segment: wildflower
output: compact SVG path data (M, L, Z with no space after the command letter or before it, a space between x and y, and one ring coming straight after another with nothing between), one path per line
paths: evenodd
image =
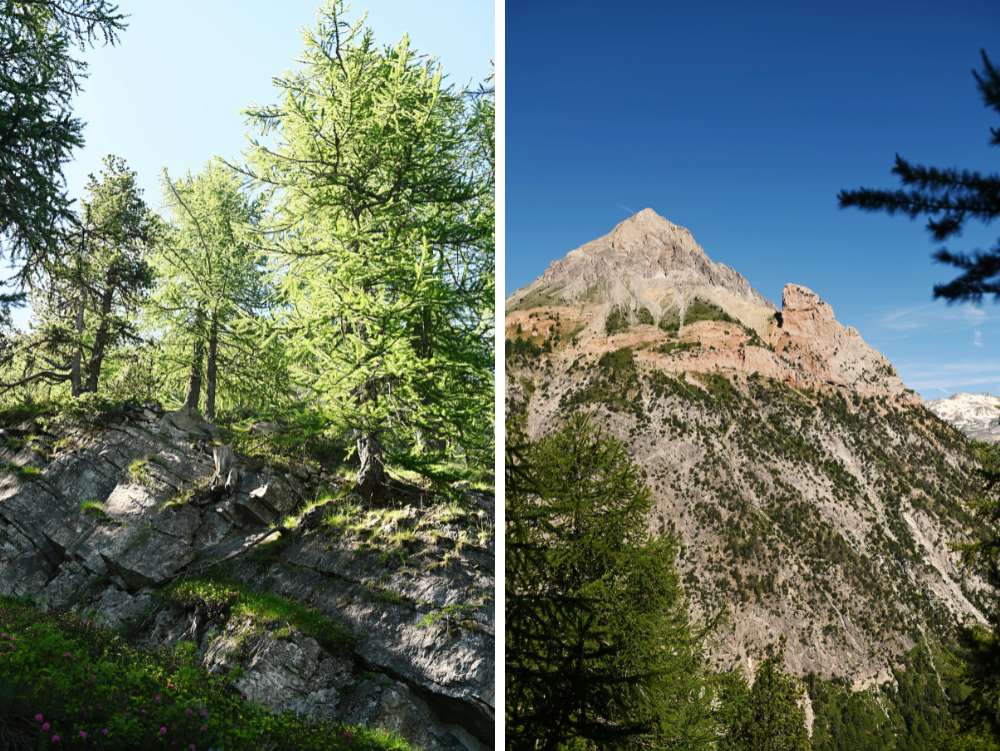
M165 734L167 731L166 732L166 727L161 727L159 731L161 734Z
M246 698L246 696L247 696L245 692L241 692L241 698Z
M70 658L72 657L71 653L67 652L64 656L66 658Z
M162 699L158 696L156 696L154 700L156 702L160 702L161 700Z
M199 713L199 716L207 716L207 712L203 711Z
M52 738L52 742L59 742L60 738L61 737L57 735L53 735Z
M188 708L187 710L186 708L186 713L191 714L193 713L192 709Z
M102 732L103 735L107 736L109 732L109 730L107 729L103 729Z
M188 748L189 748L189 751L195 751L195 744L190 744Z
M42 725L42 729L47 731L48 730L50 729L50 724L47 722L46 722Z
M96 708L100 709L102 704L98 703L94 706L96 706Z
M204 726L203 725L200 729L201 732L206 732L206 727Z
M143 709L141 710L141 714L145 714L147 710Z
M81 730L79 733L80 737L86 740L87 735L86 732Z
M345 731L344 734L345 737L349 737L349 731Z
M43 720L43 716L42 714L38 714L35 716L35 720L40 722Z

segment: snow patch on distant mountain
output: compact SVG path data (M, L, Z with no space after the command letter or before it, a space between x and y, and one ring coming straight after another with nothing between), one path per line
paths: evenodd
M980 394L957 393L950 397L933 400L926 403L926 407L941 419L949 423L973 439L991 442L1000 442L1000 398L985 392Z

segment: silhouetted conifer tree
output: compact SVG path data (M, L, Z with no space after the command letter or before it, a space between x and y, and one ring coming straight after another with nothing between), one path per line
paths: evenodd
M936 241L943 241L960 233L966 221L971 218L988 224L1000 215L1000 175L995 173L986 175L966 170L940 169L912 164L897 154L893 173L899 176L904 189L891 191L863 188L852 191L841 191L838 195L840 208L856 207L866 211L884 211L890 214L902 213L914 218L923 214L930 217L927 227ZM933 255L937 260L962 269L964 273L949 283L934 286L934 297L950 301L981 301L983 294L991 294L1000 302L1000 242L987 252L976 251L970 255L942 248ZM972 71L986 106L1000 113L1000 73L982 50L983 73ZM991 128L990 146L1000 145L1000 128Z

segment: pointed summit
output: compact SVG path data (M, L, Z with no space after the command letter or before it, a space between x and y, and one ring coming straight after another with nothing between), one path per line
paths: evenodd
M546 305L606 304L639 313L643 309L656 321L670 309L682 309L696 298L715 305L761 332L777 307L750 286L740 274L726 265L712 262L688 229L672 223L649 207L614 226L611 232L569 252L565 258L553 262L540 279L508 296L505 307L508 311Z

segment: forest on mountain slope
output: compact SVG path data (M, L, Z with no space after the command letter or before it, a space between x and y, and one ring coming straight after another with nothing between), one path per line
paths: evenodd
M565 356L579 329L560 335L557 323L544 338L511 326L506 344L508 437L506 463L507 738L511 749L630 748L990 751L1000 742L1000 448L970 441L916 403L883 395L863 396L829 383L806 389L754 373L698 372L665 373L637 363L632 347ZM989 223L1000 214L997 193L1000 175L916 166L897 156L894 170L905 190L841 192L840 205L930 218L927 228L938 241L958 235L968 218ZM781 598L790 596L807 616L799 642L859 646L846 628L852 619L856 637L874 628L873 645L897 644L888 652L890 673L858 690L835 662L826 678L813 671L785 672L794 644L785 637ZM755 669L748 662L727 666L707 660L731 614L749 602L778 630ZM964 273L933 292L946 300L980 302L985 293L999 299L1000 246L968 255L942 249L934 256ZM914 538L912 518L920 514L938 520L950 562L957 552L959 566L946 576L975 607L944 609L931 583L946 567L930 557L931 540ZM983 70L974 74L985 104L1000 113L1000 72L983 52ZM654 494L678 500L681 518L694 506L694 522L681 533L654 502ZM835 530L816 511L822 505L836 517L863 510L854 523ZM609 336L635 323L629 311L606 317ZM520 310L561 305L557 299L533 299ZM841 615L816 632L821 608ZM793 556L801 563L790 578L782 567ZM660 328L676 338L676 322L665 317ZM678 342L667 342L658 353L677 356ZM1000 130L993 128L991 145L1000 145ZM802 497L809 484L825 491ZM525 426L537 416L533 438ZM808 482L789 483L783 472Z

